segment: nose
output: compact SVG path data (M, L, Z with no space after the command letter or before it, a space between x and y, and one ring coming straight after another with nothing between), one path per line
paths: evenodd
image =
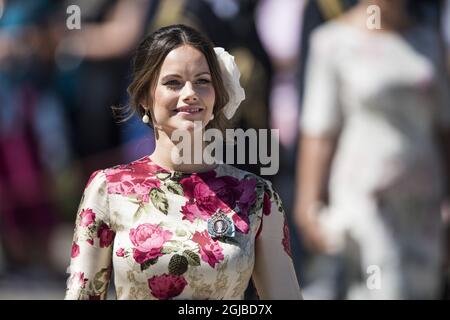
M189 101L193 102L198 100L198 97L196 92L193 87L192 83L190 81L186 81L185 84L180 93L181 97L184 102L189 102Z

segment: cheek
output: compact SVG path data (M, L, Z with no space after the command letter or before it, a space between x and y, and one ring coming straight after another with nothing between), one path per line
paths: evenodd
M204 88L206 89L202 91L202 98L205 104L209 107L213 107L215 102L215 92L213 88Z
M176 93L166 89L167 88L162 88L158 87L155 91L154 96L154 109L155 115L158 114L163 113L168 111L166 110L171 110L177 102L178 95Z

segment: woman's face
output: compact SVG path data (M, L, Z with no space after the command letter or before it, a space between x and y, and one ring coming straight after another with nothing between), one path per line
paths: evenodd
M215 93L209 67L206 58L199 50L187 45L183 45L171 51L166 57L161 67L160 73L157 81L154 93L154 103L153 107L154 125L160 128L170 135L175 129L184 130L194 130L194 121L197 123L201 122L203 128L210 121L215 100Z

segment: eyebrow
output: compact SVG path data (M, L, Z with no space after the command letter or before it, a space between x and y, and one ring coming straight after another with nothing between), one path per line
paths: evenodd
M182 77L178 74L177 74L173 73L175 74L170 74L166 75L163 77L162 78L163 81L165 78L171 77L175 77L180 78ZM194 77L197 77L201 75L210 75L210 72L204 71L206 72L201 72L195 75Z

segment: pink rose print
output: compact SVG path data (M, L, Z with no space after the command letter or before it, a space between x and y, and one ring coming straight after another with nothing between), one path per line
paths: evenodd
M256 199L256 187L257 183L256 179L242 179L236 189L240 195L237 203L240 210L233 215L232 218L237 230L245 234L246 234L250 231L248 214L251 206L255 203Z
M212 190L208 184L214 178L211 174L215 175L215 172L212 172L206 176L205 174L201 175L194 174L187 178L182 179L180 183L183 187L184 194L189 200L188 204L182 207L183 219L186 219L192 222L194 218L199 218L206 220L216 212L219 208L225 211L230 211L230 208L216 196L216 193ZM206 177L210 180L202 180Z
M184 277L175 275L167 274L163 274L158 276L154 276L148 280L148 285L151 291L151 294L158 299L163 300L170 299L177 296L181 294L187 284L187 283Z
M289 230L286 217L285 215L283 230L283 235L282 244L285 251L292 259L292 254L291 250L290 239Z
M250 223L247 215L239 215L238 213L234 213L232 217L233 222L236 228L236 229L245 234L247 234L249 231L249 223Z
M263 214L265 215L269 215L271 212L271 203L270 198L267 192L264 192L263 207Z
M93 223L95 220L96 215L95 214L92 210L93 209L85 209L81 211L80 215L81 219L80 222L80 226L85 227L86 227Z
M215 177L216 173L214 171L210 172L197 174L195 173L186 178L180 180L181 185L182 183L184 194L185 196L190 199L195 198L195 193L194 189L198 183L204 183L209 180Z
M124 257L125 256L125 252L124 248L119 248L116 252L116 256L120 257Z
M218 242L210 238L208 233L206 230L201 233L196 231L192 238L192 241L199 244L201 256L202 260L206 262L213 268L214 268L216 264L224 259L223 251Z
M232 217L238 231L248 234L249 228L249 223L248 214L250 207L256 202L256 179L244 179L240 181L234 177L226 176L216 177L216 171L199 174L194 174L180 181L183 187L184 194L189 200L182 208L183 219L193 222L197 217L205 221L219 209L228 212L238 206L239 212Z
M102 248L107 247L111 245L114 239L115 233L104 223L102 223L98 229L97 234L100 240L100 247Z
M85 240L88 241L86 242L93 246L94 244L94 243L93 239L89 239Z
M74 258L78 256L80 252L80 248L78 244L75 242L73 242L71 252L71 258Z
M205 182L200 182L195 185L194 192L194 198L196 202L200 209L212 215L218 208L225 210L229 210L225 204L217 197L215 193Z
M163 255L161 252L164 243L171 239L172 235L171 231L166 231L156 224L151 224L147 223L139 225L136 229L132 228L129 234L130 239L135 248L133 248L133 257L137 263L142 264L148 261L156 258Z
M257 183L256 179L242 179L237 187L237 189L240 195L238 202L239 207L242 215L247 215L250 208L255 202L256 200L256 187Z
M195 218L199 218L206 221L210 216L210 214L209 213L202 210L198 207L196 203L192 202L187 202L182 208L183 220L188 220L191 222L193 222Z
M162 169L157 167L150 163L148 159L142 159L144 160L139 160L127 165L123 165L112 168L105 171L108 184L108 192L114 194L119 194L127 196L130 195L136 195L141 200L145 202L149 202L149 194L152 189L160 187L160 182L154 174L156 169L162 172Z
M226 204L226 207L221 209L228 212L235 207L236 203L240 196L239 190L236 188L239 184L239 180L233 177L229 176L223 176L208 180L207 181L208 186L210 187L221 201Z

